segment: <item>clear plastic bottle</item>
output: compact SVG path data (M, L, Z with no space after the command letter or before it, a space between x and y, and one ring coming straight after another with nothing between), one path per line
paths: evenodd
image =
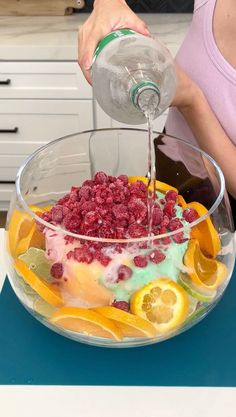
M92 68L92 80L95 97L102 108L108 115L119 122L136 125L146 123L146 118L145 114L150 113L154 119L160 115L170 104L174 96L176 88L176 80L175 69L172 57L168 50L161 42L156 39L139 34L129 29L113 31L100 41L95 51Z

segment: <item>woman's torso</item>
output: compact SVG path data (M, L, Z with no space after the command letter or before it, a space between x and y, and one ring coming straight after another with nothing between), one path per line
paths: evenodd
M213 26L214 16L216 8L217 0L196 0L192 24L186 37L177 55L176 60L189 76L194 81L198 84L205 94L210 105L227 134L236 146L236 67L233 66L236 61L232 56L232 64L223 56L216 43L213 32ZM170 109L166 125L166 132L195 144L197 143L190 129L176 108ZM214 26L214 31L218 36L219 31ZM224 16L226 22L227 24L227 16ZM216 23L218 24L216 14Z
M232 45L236 44L235 40L236 36L236 0L195 0L195 5L192 23L188 33L177 55L176 60L181 67L189 76L194 81L198 84L203 91L211 107L231 141L236 145L236 54L232 54ZM187 124L181 114L174 108L170 108L168 117L165 128L166 133L183 139L197 145L197 142ZM187 155L181 155L180 159L194 175L198 175L199 168L197 162ZM236 224L236 200L230 197L235 224Z

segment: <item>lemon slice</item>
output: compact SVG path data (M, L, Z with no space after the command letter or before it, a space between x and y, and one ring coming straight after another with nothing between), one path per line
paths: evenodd
M189 299L187 294L183 288L169 278L165 277L153 281L134 294L131 299L131 312L151 322L160 333L164 333L177 328L184 322L187 317L189 310Z
M110 320L97 312L92 310L75 307L63 307L55 312L52 316L50 320L53 324L61 328L72 331L87 334L85 335L92 336L103 337L120 341L123 337L120 329L116 326L112 320Z

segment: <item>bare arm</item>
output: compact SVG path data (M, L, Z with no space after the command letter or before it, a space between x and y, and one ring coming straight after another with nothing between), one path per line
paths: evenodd
M93 12L92 12L87 20L81 27L79 31L78 46L79 64L88 82L91 83L90 70L93 54L98 43L105 35L114 30L125 28L129 28L145 35L150 35L146 25L129 7L124 0L95 0Z
M207 152L219 165L224 173L227 189L234 198L236 198L236 147L229 138L216 117L203 93L196 84L191 81L183 71L178 68L177 71L179 83L176 96L172 105L177 107L191 129L198 143L200 148Z

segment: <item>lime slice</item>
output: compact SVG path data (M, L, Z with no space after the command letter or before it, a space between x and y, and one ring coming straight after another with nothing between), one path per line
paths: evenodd
M46 318L50 318L52 315L56 310L53 306L47 303L47 302L40 298L38 298L34 301L33 306L33 308L37 313Z
M199 303L199 300L196 299L189 295L189 314L188 312L189 317L196 311Z
M207 310L206 306L202 305L204 306L197 307L197 308L186 320L184 324L184 325L188 324L194 320L198 318L204 314L205 314Z
M45 280L45 281L49 282L53 279L50 273L51 268L52 264L46 257L45 253L46 252L41 249L31 247L23 254L19 256L19 260L20 259L25 262L34 273Z
M198 300L203 302L210 303L215 299L217 291L209 291L200 289L190 281L188 275L182 273L178 276L177 280L178 284L182 286L186 291L187 293Z

